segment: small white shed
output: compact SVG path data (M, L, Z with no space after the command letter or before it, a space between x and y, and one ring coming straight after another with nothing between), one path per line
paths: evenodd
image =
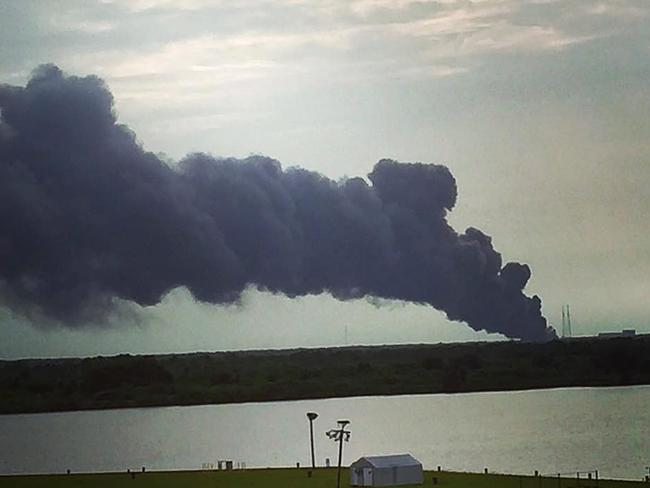
M415 484L423 484L423 473L422 464L409 454L396 454L398 455L374 456L370 456L362 457L350 465L350 485L355 486L393 486Z

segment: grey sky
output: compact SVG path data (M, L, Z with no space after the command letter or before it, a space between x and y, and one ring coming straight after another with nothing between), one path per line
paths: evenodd
M20 1L0 0L0 82L22 85L37 64L52 61L71 74L100 74L113 91L120 120L132 127L146 148L176 158L195 150L242 157L257 152L334 177L365 175L379 158L444 163L450 167L459 185L459 202L449 219L459 231L472 224L490 234L505 260L528 262L534 272L527 291L542 296L545 315L557 326L562 302L572 304L576 334L631 327L650 332L650 86L650 6L644 1L499 0L457 1L361 0L357 1L263 0L207 1L202 0ZM346 324L350 343L411 342L486 338L462 325L448 323L440 313L424 306L387 304L379 308L363 300L343 304L325 296L291 300L250 291L241 307L221 309L193 303L184 291L176 291L163 304L122 321L138 323L100 331L43 331L26 325L5 310L0 315L0 357L101 353L344 344Z

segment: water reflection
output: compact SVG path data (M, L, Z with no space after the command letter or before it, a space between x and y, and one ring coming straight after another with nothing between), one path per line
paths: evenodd
M341 418L350 419L351 440L345 447L343 463L347 465L362 455L410 452L430 469L440 465L448 469L480 471L487 467L492 471L528 473L538 470L543 473L571 472L599 469L601 476L641 479L650 449L650 409L650 387L624 387L444 395L372 397L212 406L150 408L45 414L0 416L0 472L4 473L120 470L145 466L149 469L196 469L205 463L228 458L251 467L310 465L310 436L306 412L318 412L319 416L314 422L314 445L317 465L324 465L326 456L336 465L338 447L324 435Z

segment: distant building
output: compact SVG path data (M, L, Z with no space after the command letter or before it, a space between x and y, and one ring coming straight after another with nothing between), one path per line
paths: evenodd
M376 456L362 457L350 466L350 484L353 486L393 486L419 484L423 484L423 473L422 464L409 454L400 454L396 455Z
M636 335L636 329L625 329L619 332L602 332L598 334L598 338L614 338L635 337Z

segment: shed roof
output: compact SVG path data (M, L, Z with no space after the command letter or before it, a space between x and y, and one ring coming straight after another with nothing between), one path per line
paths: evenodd
M373 466L377 468L404 466L419 466L422 464L410 454L397 454L395 455L373 456L365 456L359 459L359 461L364 460L371 464Z

